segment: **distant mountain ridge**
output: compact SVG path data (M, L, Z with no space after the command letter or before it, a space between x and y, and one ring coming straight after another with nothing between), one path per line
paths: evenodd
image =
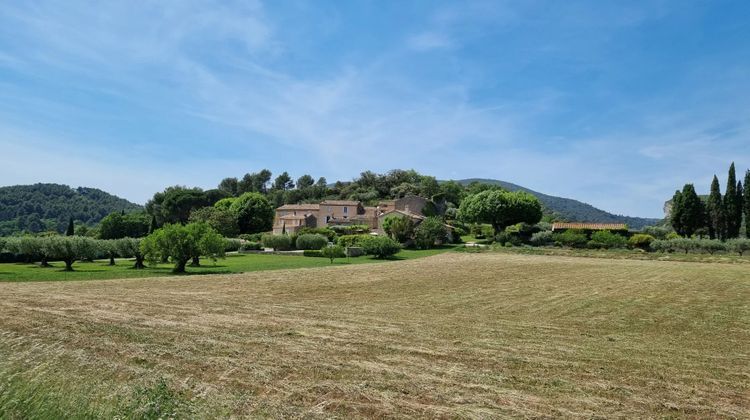
M463 185L467 185L473 182L478 182L501 186L503 188L510 191L525 191L537 197L547 209L553 212L557 217L573 222L619 223L625 223L632 229L640 229L646 226L656 225L661 223L662 219L634 217L613 214L597 208L589 204L573 199L552 196L537 192L515 184L503 181L491 179L472 178L455 181Z
M84 187L72 188L66 185L47 183L38 183L31 185L20 185L0 187L0 235L7 235L23 231L36 232L48 230L64 230L71 217L79 223L91 226L97 223L105 216L113 212L120 211L130 212L143 210L142 206L95 188L88 188Z

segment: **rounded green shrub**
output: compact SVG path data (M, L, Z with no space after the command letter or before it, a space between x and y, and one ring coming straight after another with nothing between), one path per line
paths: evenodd
M370 236L363 239L360 243L366 254L375 256L377 258L384 258L395 255L397 253L401 250L401 245L397 242L385 236Z
M613 233L610 231L604 230L606 231L598 231L593 233L590 240L588 244L590 248L607 249L611 249L622 248L626 247L627 243L627 239L620 235Z
M586 234L581 231L572 229L562 232L553 234L553 238L556 243L560 243L561 245L573 248L582 248L586 246L588 241Z
M655 238L653 236L646 234L636 234L628 239L628 245L633 248L641 249L645 250L649 249L651 242L653 242Z
M278 235L266 234L262 236L261 241L264 247L271 248L275 251L280 251L289 250L292 244L291 239L288 235Z
M297 238L295 243L297 249L302 250L320 250L328 245L328 238L320 234L300 234Z

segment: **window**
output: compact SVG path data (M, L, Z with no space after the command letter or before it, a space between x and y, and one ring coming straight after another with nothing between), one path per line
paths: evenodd
M343 209L343 213L346 214L348 214L348 207L344 207Z

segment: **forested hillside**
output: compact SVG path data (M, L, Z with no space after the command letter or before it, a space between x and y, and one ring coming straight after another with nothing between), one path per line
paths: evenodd
M34 233L49 230L63 231L71 217L78 223L91 226L99 222L103 217L112 212L125 210L126 212L142 210L141 206L98 189L80 187L75 189L66 185L54 184L40 184L0 187L0 235L8 235L24 231Z
M463 185L468 185L473 182L477 182L489 184L498 185L505 189L512 191L524 191L534 195L541 201L547 211L551 213L554 218L573 222L623 223L627 224L632 229L640 229L646 226L660 224L663 220L648 218L632 217L612 214L588 204L572 199L553 196L540 193L521 186L499 180L487 179L465 179L457 182Z

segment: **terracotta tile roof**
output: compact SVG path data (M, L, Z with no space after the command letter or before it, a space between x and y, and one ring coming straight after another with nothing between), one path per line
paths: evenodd
M569 229L592 230L628 230L627 225L625 224L617 224L595 223L554 223L551 230Z
M320 204L286 204L276 209L279 210L319 210L320 206Z
M360 205L360 201L342 200L326 200L322 202L319 204L324 205L333 205L352 206L356 206Z

